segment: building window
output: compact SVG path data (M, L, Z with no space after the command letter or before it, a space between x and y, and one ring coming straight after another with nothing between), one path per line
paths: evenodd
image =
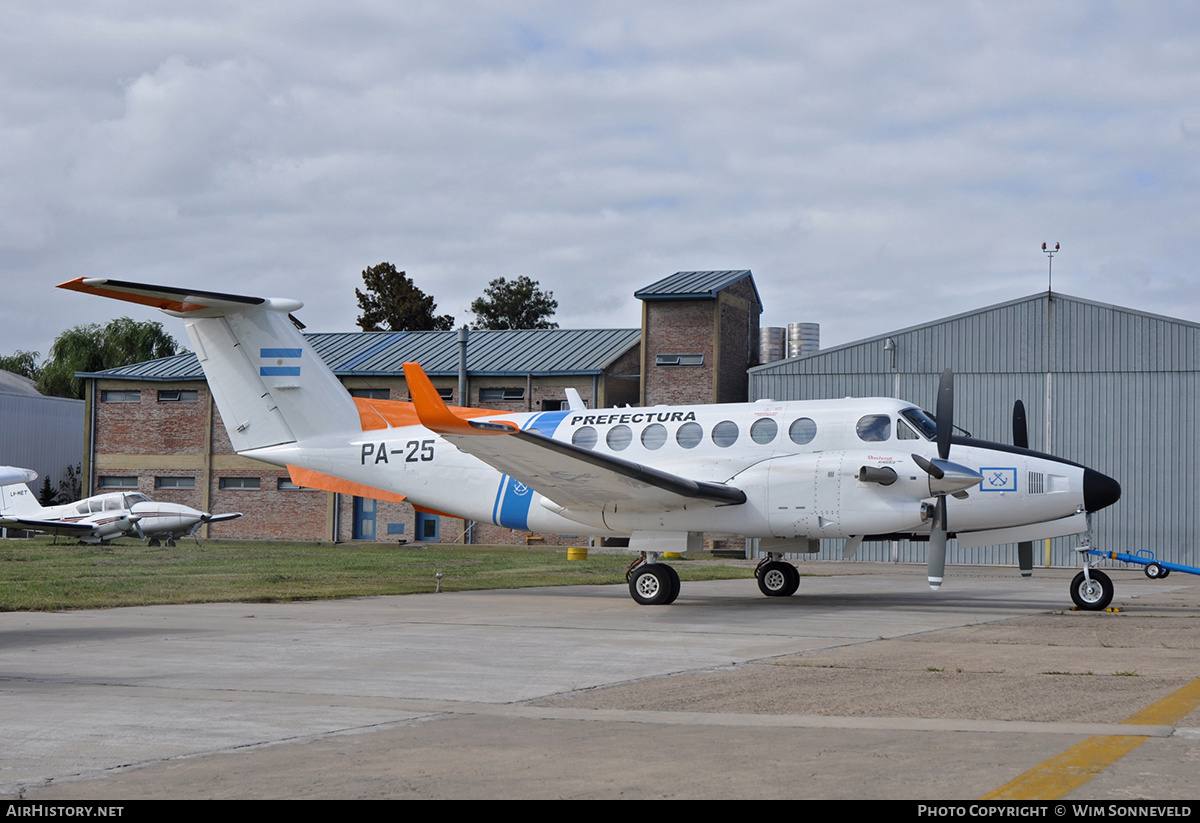
M195 488L195 477L189 477L159 476L155 478L155 488L160 489L191 489Z
M453 398L454 389L452 388L437 388L437 392L440 398L444 401L451 401Z
M386 400L390 399L390 389L364 388L349 389L349 392L352 397L371 399L381 399Z
M157 398L159 402L198 402L198 390L159 390L157 393Z
M256 477L221 477L219 481L219 488L223 490L256 490L260 488L260 478Z
M502 388L480 388L479 395L480 402L492 402L519 401L525 399L525 388L506 387Z
M98 487L104 489L120 489L137 488L137 476L100 476L98 479Z
M656 366L702 366L704 363L704 354L661 354L656 356L655 362Z
M297 485L288 478L279 478L277 481L277 489L283 491L319 491L319 490L307 487Z
M136 403L140 402L140 390L103 390L101 393L101 402L128 403Z

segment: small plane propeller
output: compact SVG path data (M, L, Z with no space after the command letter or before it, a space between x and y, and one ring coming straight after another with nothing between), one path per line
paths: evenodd
M927 554L929 586L934 590L938 590L943 582L948 528L947 495L961 497L966 495L966 489L981 482L982 476L972 469L949 461L949 457L953 427L953 371L948 368L942 373L939 383L936 405L936 439L938 450L938 458L932 461L913 453L912 458L930 477L929 487L937 502L932 523Z
M1015 446L1025 449L1029 448L1027 421L1024 404L1020 399L1014 402L1013 413L1013 442ZM1025 578L1031 578L1033 565L1033 543L1029 541L1020 541L1018 545L1018 558L1021 575Z

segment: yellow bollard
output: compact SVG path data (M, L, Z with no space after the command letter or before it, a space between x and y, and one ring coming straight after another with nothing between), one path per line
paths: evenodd
M575 560L586 561L588 557L588 548L569 547L567 555L568 560Z

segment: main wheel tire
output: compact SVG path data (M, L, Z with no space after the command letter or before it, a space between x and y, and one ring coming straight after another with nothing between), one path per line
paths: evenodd
M1159 579L1164 579L1169 576L1171 570L1167 568L1163 568L1159 577Z
M791 596L797 591L800 584L800 573L796 567L788 563L783 563L789 576L789 581L786 590L785 596Z
M656 564L646 564L634 570L630 579L629 587L632 598L640 605L664 605L668 603L673 588L672 583L672 577L666 567Z
M1101 611L1108 607L1114 595L1114 587L1110 578L1101 571L1094 569L1089 571L1089 580L1082 571L1076 575L1072 582L1070 591L1072 599L1078 608L1085 610Z
M681 581L678 572L671 566L663 564L659 566L669 574L671 586L669 595L662 605L668 605L674 603L681 591Z
M1159 564L1152 562L1145 566L1144 571L1145 576L1150 579L1158 579L1165 576L1164 569Z
M757 577L758 586L763 594L770 597L780 597L792 595L799 583L799 575L790 564L777 561L771 561L761 568ZM792 586L794 574L795 587Z

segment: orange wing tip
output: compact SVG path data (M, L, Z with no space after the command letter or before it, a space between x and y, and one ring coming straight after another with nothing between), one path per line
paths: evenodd
M500 421L485 422L468 420L453 413L438 394L436 389L419 364L411 362L403 364L409 391L421 425L439 434L478 435L509 434L520 430L514 424Z
M287 466L291 479L297 486L397 503L405 501L405 496L328 475L288 464Z

